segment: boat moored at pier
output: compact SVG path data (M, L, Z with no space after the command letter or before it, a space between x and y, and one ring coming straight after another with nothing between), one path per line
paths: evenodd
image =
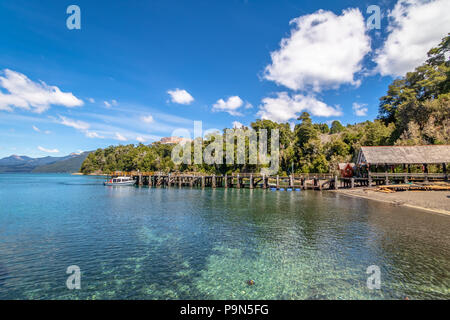
M134 185L136 184L135 180L131 177L116 177L104 182L104 185L107 186L127 186Z

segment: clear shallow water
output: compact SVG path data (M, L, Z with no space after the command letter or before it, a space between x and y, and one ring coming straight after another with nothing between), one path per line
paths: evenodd
M346 197L327 192L277 192L261 190L212 189L157 189L126 187L103 187L102 178L81 176L16 174L0 176L0 299L359 299L450 298L450 217ZM67 277L66 270L71 264L81 267L81 290L68 290L65 285ZM381 267L381 290L369 290L366 285L367 277L366 270L371 264ZM251 278L256 285L246 285Z

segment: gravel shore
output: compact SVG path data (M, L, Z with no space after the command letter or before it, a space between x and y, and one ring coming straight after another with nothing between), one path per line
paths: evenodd
M407 191L391 193L384 193L366 189L354 189L350 190L339 190L334 192L350 196L365 198L371 200L386 202L395 205L405 206L434 212L443 214L450 215L450 192L446 191Z

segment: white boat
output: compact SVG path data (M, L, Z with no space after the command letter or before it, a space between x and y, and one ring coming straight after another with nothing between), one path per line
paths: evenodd
M107 186L126 186L135 185L135 183L136 183L134 179L130 177L116 177L104 182L104 185Z

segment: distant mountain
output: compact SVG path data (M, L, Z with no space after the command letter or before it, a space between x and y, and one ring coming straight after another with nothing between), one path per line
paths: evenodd
M0 173L18 173L41 172L45 172L49 173L54 172L78 172L81 166L81 164L90 152L84 152L80 154L73 153L67 156L61 157L54 157L32 158L25 156L14 155L1 159L0 160Z
M0 160L0 166L6 165L4 166L10 166L19 165L31 160L32 160L32 158L25 156L23 156L14 155L1 159Z
M82 164L90 152L83 152L83 153L76 155L66 159L55 162L50 164L39 166L32 170L32 173L70 173L79 172Z

